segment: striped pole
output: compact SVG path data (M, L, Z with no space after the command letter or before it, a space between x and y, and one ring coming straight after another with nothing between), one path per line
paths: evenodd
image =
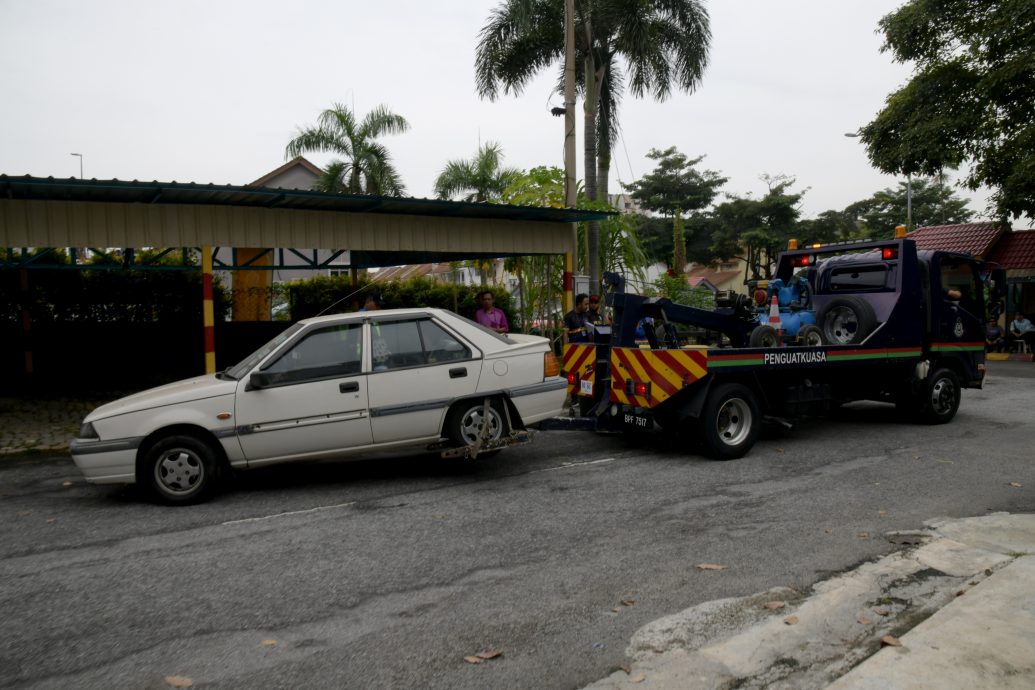
M205 245L202 249L202 273L204 344L205 360L205 374L214 374L216 370L214 334L214 319L212 274L213 270L212 253L211 247Z

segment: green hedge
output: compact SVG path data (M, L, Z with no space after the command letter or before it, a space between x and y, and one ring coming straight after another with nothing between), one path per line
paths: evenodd
M483 290L491 290L495 299L495 306L503 310L512 329L517 327L510 295L502 288L446 284L424 277L418 277L402 281L383 283L361 281L357 288L353 288L349 276L320 277L290 283L282 287L286 291L292 320L298 320L315 316L322 312L326 314L350 312L361 307L365 296L370 291L380 295L383 308L424 307L433 307L451 310L472 320L477 309L476 294Z

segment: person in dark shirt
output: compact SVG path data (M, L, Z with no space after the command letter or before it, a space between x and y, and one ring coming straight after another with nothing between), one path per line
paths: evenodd
M563 318L564 338L565 343L589 342L592 328L587 316L589 308L589 296L583 292L575 296L575 308L567 313Z
M1003 352L1005 345L1005 333L995 320L989 319L986 326L986 335L985 339L987 352Z

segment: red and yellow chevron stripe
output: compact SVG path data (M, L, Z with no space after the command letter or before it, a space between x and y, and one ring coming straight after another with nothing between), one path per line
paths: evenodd
M568 382L568 396L581 395L592 398L592 393L583 392L581 382L586 382L591 391L595 378L596 346L591 344L564 344L562 354L562 375L566 376L570 373L574 372L578 374L578 381L574 383Z
M707 350L649 350L633 348L613 348L611 354L611 374L612 378L611 401L646 408L653 408L687 386L705 376L708 368ZM649 395L642 396L627 392L627 382L638 383L650 383Z

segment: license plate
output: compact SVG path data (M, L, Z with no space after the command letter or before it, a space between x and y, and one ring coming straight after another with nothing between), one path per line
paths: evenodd
M653 427L652 422L649 416L626 412L624 415L624 424L628 427L640 429L649 429Z
M593 394L593 381L589 380L580 380L580 391L582 394L592 396Z

